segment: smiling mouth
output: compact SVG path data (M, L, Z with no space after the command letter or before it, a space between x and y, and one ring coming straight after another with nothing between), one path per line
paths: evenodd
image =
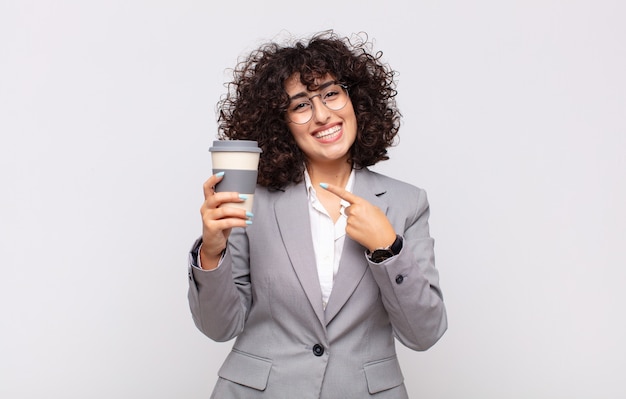
M339 124L328 129L318 132L314 135L315 138L323 140L329 140L334 138L338 136L338 135L341 130L341 126Z

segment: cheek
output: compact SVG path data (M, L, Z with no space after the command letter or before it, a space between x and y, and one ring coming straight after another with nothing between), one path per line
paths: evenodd
M302 147L302 144L306 143L306 138L308 137L308 133L303 129L298 129L298 127L294 127L296 128L291 128L289 129L290 133L294 139L295 143L300 147Z
M354 133L356 133L357 127L357 121L356 116L353 112L348 113L350 114L345 115L344 120L345 124L352 130L354 130Z
M351 103L348 103L344 109L341 111L345 111L343 113L343 117L345 121L348 121L353 124L356 125L356 115L354 111L354 109Z

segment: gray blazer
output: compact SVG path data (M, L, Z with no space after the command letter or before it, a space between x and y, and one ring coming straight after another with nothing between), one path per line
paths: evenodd
M428 224L429 208L426 193L421 189L363 168L356 172L353 192L381 208L403 240L403 248L399 254L378 264L369 262L364 247L347 237L335 282L326 309L323 308L308 215L307 195L304 183L287 187L284 191L271 191L258 186L254 199L254 223L245 229L233 229L221 266L212 271L200 270L195 263L200 239L194 244L189 257L189 302L195 325L214 341L227 341L236 337L232 350L221 367L212 398L221 399L252 398L291 399L323 398L327 399L408 398L394 345L394 337L408 347L419 351L429 349L447 329L447 319L434 258L434 240L430 237Z

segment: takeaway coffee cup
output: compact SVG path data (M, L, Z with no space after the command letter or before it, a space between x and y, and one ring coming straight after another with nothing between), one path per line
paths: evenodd
M244 202L223 204L223 206L231 206L245 209L251 212L252 210L253 200L257 179L259 158L262 151L258 146L257 141L243 140L219 140L213 141L213 145L209 150L211 154L213 175L220 172L225 172L223 179L215 186L215 192L237 192L241 194L245 194L247 198Z

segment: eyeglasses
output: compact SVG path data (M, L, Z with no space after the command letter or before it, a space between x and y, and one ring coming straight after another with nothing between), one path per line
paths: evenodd
M287 119L291 122L297 124L306 124L313 118L313 98L320 97L321 102L329 109L333 111L341 110L347 104L349 96L347 90L347 86L334 82L330 82L321 86L318 94L308 97L304 94L297 95L292 98L286 112Z

